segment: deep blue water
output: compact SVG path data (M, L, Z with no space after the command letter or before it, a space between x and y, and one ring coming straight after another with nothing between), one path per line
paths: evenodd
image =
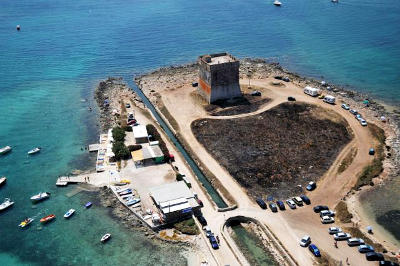
M54 186L57 176L78 168L93 166L81 147L96 140L98 132L94 113L88 112L88 107L93 105L91 93L99 80L111 76L122 76L131 82L132 75L163 66L195 60L199 54L227 51L239 57L258 57L273 58L292 70L306 75L324 78L333 82L349 85L395 105L400 103L400 1L342 0L337 6L328 0L312 1L283 1L284 6L276 9L271 1L261 0L236 1L218 0L187 1L179 0L159 1L137 0L132 1L98 0L63 1L57 0L1 0L0 8L0 146L10 145L15 148L9 155L0 157L0 175L8 176L8 184L0 190L0 198L11 197L16 203L12 209L0 215L0 265L39 264L43 265L94 264L134 263L138 265L153 264L160 259L160 264L183 264L184 260L175 256L175 251L151 243L139 233L129 232L108 216L107 211L96 206L87 212L78 208L92 195L82 194L69 198L66 194L74 188L58 189ZM60 216L71 207L79 209L78 215L68 222L60 219L42 229L36 224L22 233L16 226L23 217L50 212ZM52 199L32 209L29 197L42 190L53 191ZM107 248L98 245L98 239L105 231L111 231L116 236ZM43 152L37 156L28 158L25 152L36 146L43 146ZM22 28L19 33L15 28L18 23Z

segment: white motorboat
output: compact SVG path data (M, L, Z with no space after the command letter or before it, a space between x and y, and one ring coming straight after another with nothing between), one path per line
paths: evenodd
M133 198L129 200L126 204L128 206L130 206L136 204L140 202L140 199L138 198Z
M9 146L4 146L6 147L0 148L0 155L2 155L7 153L11 151L13 149Z
M111 238L111 234L108 233L106 234L101 238L101 242L103 243L107 241Z
M28 155L32 155L37 153L41 151L41 148L39 147L37 147L33 149L29 151L28 150Z
M331 2L336 3L340 2L338 1L340 0L331 0Z
M282 4L280 1L276 0L272 3L276 6L281 6Z
M10 207L15 203L8 198L5 198L5 201L1 204L0 205L0 211L2 211Z
M75 209L70 209L69 211L64 214L64 218L68 219L69 218L75 213Z
M19 224L19 227L24 228L33 222L35 220L32 218L28 218L26 219Z
M6 183L7 179L7 178L3 176L3 177L0 178L0 186L4 185Z
M48 192L40 192L39 194L35 195L30 198L33 202L38 202L49 198L50 197L50 193Z

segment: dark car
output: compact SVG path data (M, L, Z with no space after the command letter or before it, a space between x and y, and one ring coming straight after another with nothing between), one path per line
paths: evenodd
M286 99L288 99L288 101L296 101L296 99L294 97L290 96Z
M319 257L321 256L319 249L317 248L315 244L311 244L310 246L309 244L309 249L314 256Z
M205 217L201 215L197 217L198 220L202 226L206 226L207 224L207 222L205 218L203 218Z
M276 203L279 209L281 210L285 210L286 209L284 204L283 201L278 200Z
M311 203L310 199L305 195L301 195L300 197L303 201L305 204L310 205Z
M327 206L322 205L318 205L313 208L313 209L315 213L319 213L323 210L329 210L329 207Z
M277 212L278 210L277 205L274 203L269 203L269 206L272 212Z
M286 82L290 82L290 81L289 77L283 77L282 80Z
M382 261L384 260L384 256L380 253L374 252L369 252L367 253L366 254L366 259L369 261Z
M278 80L282 80L283 77L281 76L274 76L274 78Z
M209 238L209 240L213 249L218 249L219 247L218 243L215 237L213 236L215 235L211 235Z
M375 154L375 150L372 148L370 149L369 150L369 155L374 155Z
M395 262L385 260L383 261L379 261L379 265L386 266L399 266L399 264Z
M198 82L192 82L192 87L197 87L198 86Z
M261 92L257 90L256 90L252 92L251 91L251 96L261 96Z
M306 188L308 191L311 191L315 189L316 187L316 183L312 181L310 182L309 183Z
M267 209L267 206L265 202L261 198L257 198L256 201L259 206L263 209Z

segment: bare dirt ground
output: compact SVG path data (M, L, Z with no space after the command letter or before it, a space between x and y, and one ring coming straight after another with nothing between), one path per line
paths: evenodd
M292 103L283 103L269 110L257 115L233 119L198 119L193 122L191 128L198 141L212 154L247 191L253 197L263 197L267 195L282 198L290 197L300 192L298 185L305 186L311 180L316 181L327 171L339 152L350 140L352 135L346 130L347 122L337 123L325 118L331 115L323 109L308 104Z

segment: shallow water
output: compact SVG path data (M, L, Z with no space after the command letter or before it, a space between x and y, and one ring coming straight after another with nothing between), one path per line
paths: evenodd
M48 264L50 260L53 265L132 263L149 265L160 259L159 264L185 264L184 260L173 250L149 243L140 233L129 232L108 216L106 210L96 206L87 212L80 210L83 203L92 197L86 193L71 198L65 197L71 188L56 188L54 184L58 176L77 168L93 167L93 160L80 147L97 141L98 131L94 112L88 112L88 107L94 105L91 94L98 81L112 75L122 76L131 83L132 75L162 66L193 61L201 54L226 50L239 57L272 57L291 69L305 75L322 76L331 81L356 87L361 91L370 93L395 105L400 104L400 79L398 73L400 66L400 1L388 2L367 0L341 1L337 6L328 1L287 1L282 8L275 8L271 2L263 0L236 1L218 0L189 1L177 0L154 2L142 0L128 1L83 0L79 1L43 0L1 0L0 8L0 146L11 145L14 151L0 158L0 175L8 176L8 184L0 189L0 198L11 197L16 203L12 209L0 214L1 241L0 246L0 265ZM31 228L22 232L16 226L24 217L37 214L47 209L59 217L56 221L40 230L36 220ZM51 199L33 208L28 198L43 189L53 193ZM107 230L111 230L115 238L104 247L98 245L98 238ZM61 216L72 206L81 211L69 221L64 221ZM39 145L44 149L37 156L28 157L25 152ZM17 24L21 24L21 32L14 30Z

